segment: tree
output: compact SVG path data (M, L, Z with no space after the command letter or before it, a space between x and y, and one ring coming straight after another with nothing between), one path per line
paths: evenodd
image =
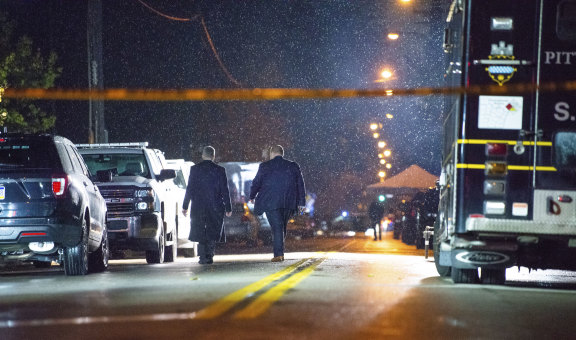
M0 12L0 88L49 88L54 86L55 81L61 74L62 68L57 66L57 53L51 52L46 56L42 54L40 50L34 50L33 40L26 36L16 37L15 32L15 23ZM3 98L0 104L0 126L5 126L12 132L39 132L49 130L55 125L56 117L46 112L39 103L29 100L17 100Z

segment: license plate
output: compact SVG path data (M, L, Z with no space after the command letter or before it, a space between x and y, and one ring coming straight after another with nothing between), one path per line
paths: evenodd
M4 200L5 198L5 186L1 185L0 186L0 200Z

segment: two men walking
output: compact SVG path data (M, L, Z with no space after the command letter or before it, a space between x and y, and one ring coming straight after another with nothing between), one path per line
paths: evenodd
M225 241L223 226L224 214L231 216L231 204L227 178L224 168L214 163L215 151L213 147L208 146L203 149L202 157L203 161L191 167L189 180L184 200L182 213L186 216L191 204L191 228L189 240L198 242L199 264L212 264L216 241ZM270 148L270 160L262 163L253 181L250 194L250 200L255 202L255 213L259 215L265 213L271 226L272 232L274 256L272 262L280 262L284 260L284 243L287 222L293 214L304 209L305 203L305 188L303 178L298 164L283 158L284 152L282 146L277 145Z

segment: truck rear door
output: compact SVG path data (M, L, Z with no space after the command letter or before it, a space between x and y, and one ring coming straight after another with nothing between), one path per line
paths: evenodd
M562 86L567 82L576 81L576 0L542 0L542 14L540 20L540 45L538 65L538 80L542 88L538 93L537 129L540 133L536 146L535 208L535 220L540 220L545 223L575 223L576 215L576 92L560 90L551 90L551 85Z

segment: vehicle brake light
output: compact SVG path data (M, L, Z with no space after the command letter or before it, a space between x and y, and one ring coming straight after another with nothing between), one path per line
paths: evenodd
M486 146L486 155L489 156L506 156L507 154L507 144L503 143L487 143Z
M68 179L66 175L56 175L52 177L52 188L53 192L56 197L63 197L67 188L68 183Z

